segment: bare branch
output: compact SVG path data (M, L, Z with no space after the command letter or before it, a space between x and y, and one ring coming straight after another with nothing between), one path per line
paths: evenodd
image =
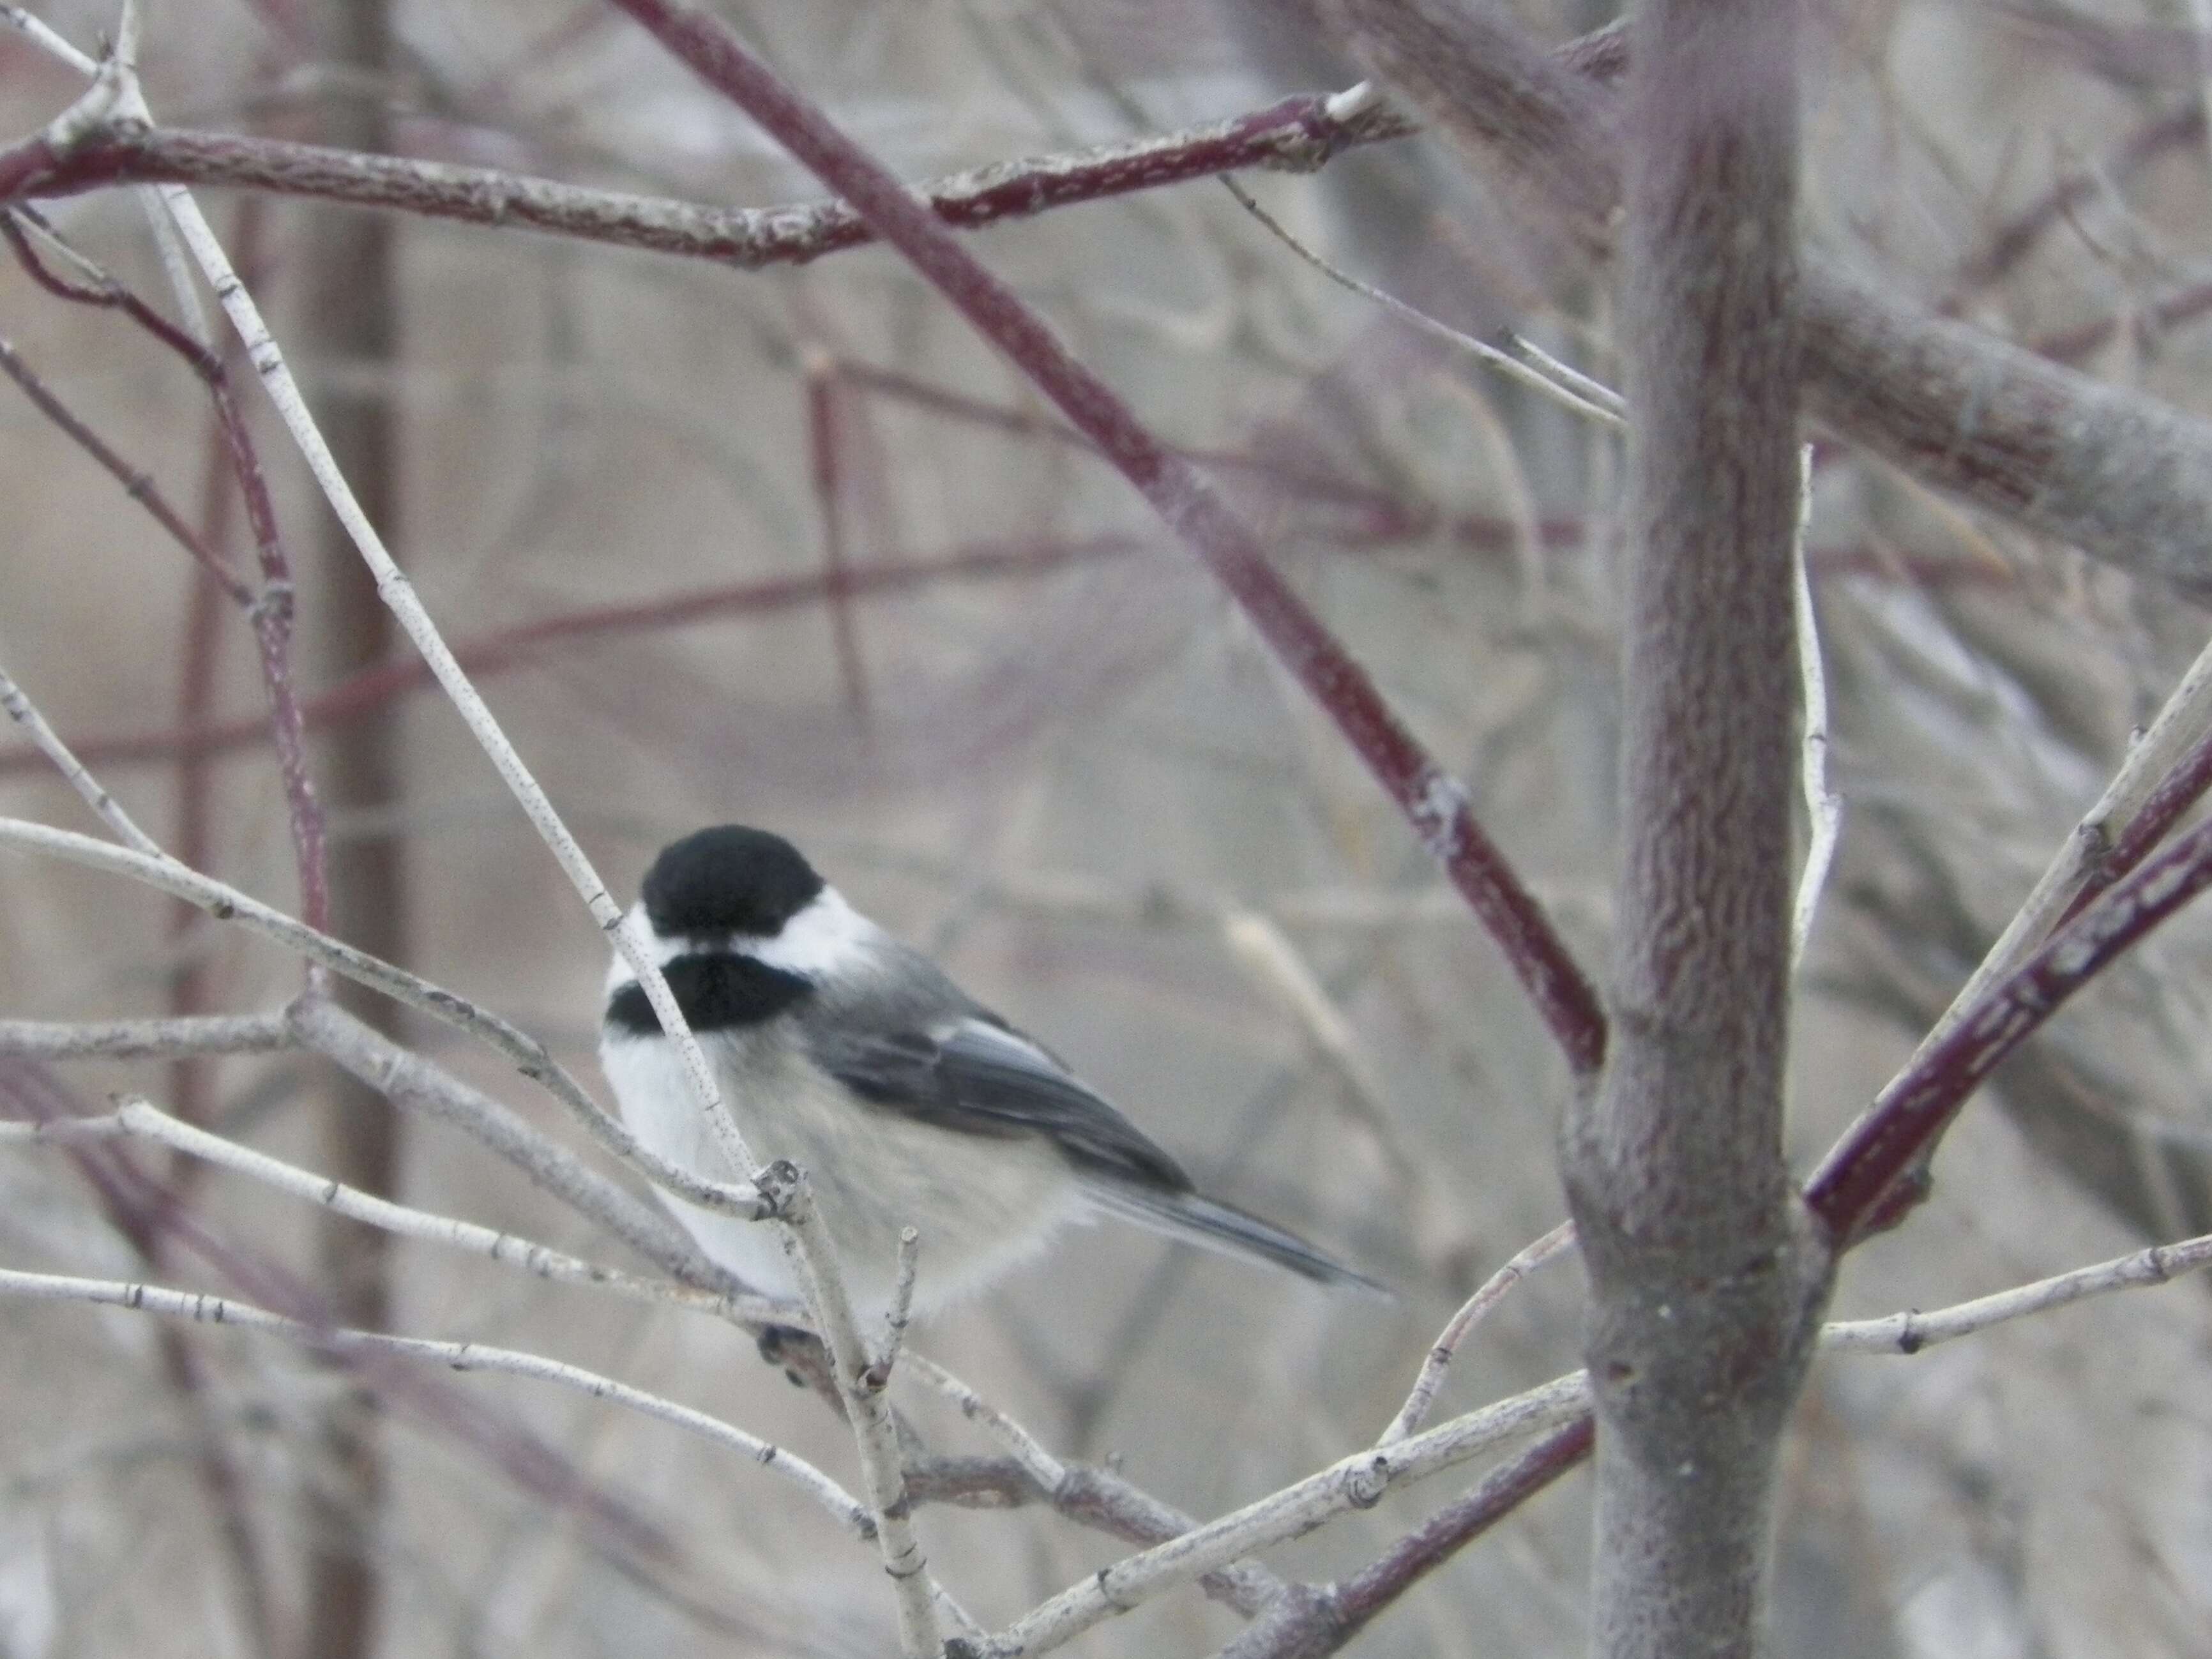
M90 85L70 106L34 135L0 151L0 202L35 188L40 178L55 172L75 150L96 134L137 131L137 123L115 121L124 91L121 52L99 62L75 55L83 72L92 77ZM42 45L59 38L25 14L6 18ZM134 20L136 15L126 4L125 19Z
M1591 1419L1587 1417L1557 1431L1491 1474L1368 1567L1339 1583L1335 1598L1337 1616L1348 1638L1419 1579L1586 1457L1591 1445Z
M1587 1456L1592 1443L1591 1423L1586 1417L1557 1431L1483 1478L1470 1492L1392 1545L1373 1564L1346 1579L1284 1599L1223 1649L1218 1659L1320 1659L1347 1644L1374 1618L1463 1547Z
M1394 1486L1425 1476L1517 1437L1569 1422L1588 1405L1587 1384L1578 1372L1452 1420L1408 1439L1357 1453L1279 1491L1099 1571L1069 1587L994 1638L985 1652L993 1659L1042 1653L1175 1586L1273 1542L1304 1534L1348 1510L1370 1508Z
M909 1319L919 1263L919 1230L908 1225L901 1231L893 1292L886 1312L883 1338L862 1376L866 1385L877 1390L888 1386L902 1353Z
M1013 1458L948 1458L927 1459L908 1468L910 1487L917 1503L943 1503L969 1507L1009 1509L1039 1503L1077 1523L1132 1542L1158 1543L1182 1534L1198 1524L1195 1518L1158 1500L1109 1469L1069 1464L1055 1488L1044 1489ZM1198 1583L1207 1595L1250 1619L1295 1588L1258 1563L1245 1559L1203 1575Z
M2212 717L2206 717L2192 744L2146 798L2104 858L2094 860L2066 917L2069 921L2114 882L2137 867L2180 819L2212 788Z
M1586 1416L1560 1430L1486 1477L1466 1495L1390 1546L1366 1569L1334 1584L1292 1589L1223 1650L1219 1659L1319 1659L1342 1648L1376 1614L1499 1519L1579 1462L1590 1448L1590 1421ZM2212 1267L2212 1235L2151 1249L1934 1312L1905 1312L1877 1319L1830 1323L1820 1331L1819 1346L1825 1352L1914 1355L1929 1346L1984 1331L1997 1324L2124 1289L2165 1285L2180 1275Z
M394 1042L334 1004L321 999L302 999L286 1012L287 1026L301 1042L366 1083L404 1109L419 1111L456 1127L523 1172L534 1184L604 1227L650 1261L686 1283L730 1291L735 1285L730 1275L705 1259L661 1209L645 1204L531 1127L513 1110ZM777 1322L789 1325L804 1320L803 1310L781 1310Z
M82 140L60 161L32 159L44 171L0 191L0 201L27 193L52 198L125 183L230 185L501 228L516 227L753 269L804 261L875 240L876 232L844 201L732 209L604 191L490 169L374 155L264 138L157 128L133 132L108 127ZM1239 169L1311 172L1340 149L1405 136L1415 128L1403 115L1376 100L1340 112L1325 95L1308 94L1249 113L1159 136L994 164L914 187L945 223L966 229Z
M94 76L100 67L98 61L80 51L40 18L19 4L0 4L0 20L18 31L42 51L87 76Z
M1478 1323L1524 1278L1573 1247L1575 1240L1572 1223L1563 1223L1516 1253L1486 1279L1449 1321L1429 1352L1405 1402L1376 1443L1384 1445L1398 1443L1418 1431L1427 1416L1460 1346Z
M0 1020L0 1054L49 1060L156 1060L204 1055L278 1052L297 1046L283 1012L248 1016L210 1016L88 1022Z
M766 1298L732 1297L720 1291L639 1277L491 1228L393 1203L181 1121L138 1097L130 1097L110 1115L22 1123L0 1122L0 1141L68 1143L87 1139L132 1138L143 1139L240 1174L350 1220L393 1234L488 1258L550 1281L602 1288L636 1300L706 1309L759 1325L777 1321L784 1310Z
M885 1574L891 1578L906 1659L935 1659L942 1647L938 1614L939 1592L912 1521L912 1501L906 1489L903 1453L884 1393L866 1385L868 1354L836 1261L818 1220L805 1172L788 1160L778 1159L756 1171L753 1177L783 1231L786 1255L795 1271L809 1310L831 1358L835 1382L859 1452Z
M2130 745L2116 773L2095 804L2061 847L2021 907L1920 1046L1917 1061L2000 981L2016 971L2066 916L2078 912L2084 896L2111 883L2115 842L2128 842L2131 866L2187 807L2203 786L2193 783L2196 769L2186 766L2193 752L2202 757L2212 744L2212 643L2196 658L2143 736Z
M1056 1492L1068 1475L1066 1467L1052 1455L1028 1431L983 1400L972 1388L933 1361L918 1354L908 1357L910 1374L953 1402L968 1419L979 1425L1004 1447L1026 1477L1048 1496Z
M1816 258L1805 269L1806 358L1809 407L1844 434L1980 506L2118 565L2211 589L2212 428L2133 392L2109 388L1973 330L1912 310ZM843 203L736 210L602 191L507 173L219 134L100 131L35 184L49 195L138 179L239 185L553 233L743 264L806 258L870 239L859 215ZM1471 52L1440 52L1431 40L1388 60L1393 79L1436 121L1558 188L1591 250L1603 248L1617 185L1595 136L1608 127L1601 100L1559 92L1579 78L1595 94L1626 64L1624 32L1611 27L1563 46L1549 62L1510 33ZM1406 137L1418 124L1383 103L1305 95L1226 122L1086 152L1010 162L919 187L951 223L963 227L1252 166L1310 170L1344 147ZM2070 356L2094 343L2052 342L2051 356ZM1979 411L1969 429L1955 419L1965 399Z
M2121 1290L2162 1285L2177 1277L2212 1267L2212 1235L2147 1249L1934 1312L1907 1311L1877 1319L1832 1323L1821 1332L1822 1348L1840 1352L1913 1355L1929 1346L1978 1333L1996 1325Z
M59 737L12 678L0 669L0 705L15 724L27 733L33 744L54 764L77 794L125 844L146 855L161 857L161 849L104 787L100 785Z

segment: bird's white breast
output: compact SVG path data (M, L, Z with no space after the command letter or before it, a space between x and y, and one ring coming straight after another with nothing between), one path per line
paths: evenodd
M970 1135L920 1122L893 1109L866 1105L801 1059L784 1028L775 1022L744 1034L714 1034L703 1040L729 1104L757 1157L790 1158L808 1174L820 1217L835 1245L855 1304L872 1337L890 1300L900 1228L911 1224L921 1234L915 1312L923 1314L981 1288L1042 1248L1059 1225L1084 1213L1075 1178L1061 1157L1039 1138ZM693 1099L673 1048L665 1039L609 1031L601 1042L601 1062L633 1133L661 1157L716 1179L737 1178ZM767 1294L796 1299L799 1293L775 1228L716 1213L663 1193L660 1196L706 1254Z

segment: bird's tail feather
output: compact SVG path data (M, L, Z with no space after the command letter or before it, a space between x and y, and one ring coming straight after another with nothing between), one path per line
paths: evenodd
M1340 1263L1298 1237L1236 1207L1188 1192L1163 1191L1119 1182L1090 1184L1085 1195L1101 1209L1155 1231L1227 1255L1261 1259L1320 1284L1358 1289L1389 1297L1389 1288Z

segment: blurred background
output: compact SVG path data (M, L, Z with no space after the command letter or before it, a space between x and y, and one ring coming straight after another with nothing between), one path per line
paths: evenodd
M1495 951L1393 810L1183 549L894 255L865 247L804 267L744 271L567 241L237 193L204 194L352 477L522 755L625 899L665 842L708 822L749 821L788 834L864 908L1060 1052L1194 1172L1398 1287L1392 1304L1346 1297L1112 1228L915 1340L1071 1457L1210 1515L1249 1500L1369 1441L1390 1419L1437 1328L1506 1257L1564 1214L1553 1163L1565 1069ZM738 1460L620 1411L523 1382L462 1377L372 1414L355 1380L282 1343L82 1308L0 1305L0 1656L873 1653L886 1650L879 1565L779 1484ZM1210 180L1076 208L978 234L974 247L1263 527L1282 568L1368 666L1478 809L1595 973L1607 952L1619 590L1618 440L1329 283ZM1792 1146L1808 1164L1907 1054L2148 720L2206 633L2197 602L2013 532L1824 440L1807 541L1833 707L1840 858L1803 969ZM1815 1369L1785 1482L1777 1650L1838 1655L2212 1655L2212 1302L2203 1282L2106 1300L1909 1358L1835 1358ZM2120 1L1904 0L1807 13L1807 234L1911 299L2193 410L2212 309L2212 144L2196 12ZM811 199L818 188L638 30L600 4L560 0L153 0L143 53L149 98L167 121L746 205ZM498 1011L595 1085L601 941L457 718L401 672L407 650L246 374L240 375L299 576L301 675L330 804L336 932ZM0 395L1 662L164 845L286 908L298 905L252 643L143 514L27 401ZM718 0L714 9L903 175L921 178L1259 108L1358 78L1310 21L1273 0ZM2212 1225L2203 921L2185 918L2108 976L1968 1110L1938 1164L1932 1202L1850 1260L1838 1317L1934 1307ZM857 1482L844 1431L729 1328L381 1242L226 1176L193 1180L191 1213L232 1252L316 1285L353 1322L549 1352L726 1416ZM1512 328L1616 380L1603 283L1562 267L1463 159L1426 139L1243 182L1278 220L1343 267L1460 325ZM159 1102L264 1149L427 1207L626 1262L619 1248L460 1137L379 1102L298 1054L181 1065L70 1066L64 1080L95 1107L108 1089ZM106 877L0 860L0 1014L62 1019L279 1005L299 969L275 951ZM87 422L243 562L249 543L199 386L141 332L0 268L0 333ZM1582 1645L1583 1486L1571 1477L1437 1574L1355 1650L1377 1655L1570 1654ZM8 1265L233 1291L217 1266L136 1228L50 1149L0 1156L0 1249ZM1124 1553L1042 1510L924 1510L921 1533L946 1583L988 1625ZM1578 1270L1560 1263L1521 1289L1462 1354L1441 1409L1455 1411L1572 1368L1578 1355ZM536 1437L662 1534L672 1554L638 1549L526 1480L481 1419ZM1447 1474L1267 1559L1323 1578L1357 1567L1475 1475ZM52 204L55 226L151 300L167 307L143 218L120 191ZM1237 1622L1191 1589L1082 1639L1090 1655L1205 1653ZM494 1059L426 1022L379 1015L409 1042L571 1141L560 1117ZM46 121L76 92L72 77L0 33L0 111L12 136ZM0 756L0 811L88 828L77 800L18 744ZM1605 6L1522 3L1527 26L1557 42L1608 21ZM112 9L63 0L33 9L88 50ZM908 1400L933 1447L985 1450L957 1414Z

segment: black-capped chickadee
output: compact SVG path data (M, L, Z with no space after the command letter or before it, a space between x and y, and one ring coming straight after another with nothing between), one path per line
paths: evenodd
M933 963L854 911L785 839L732 824L704 830L667 846L655 860L623 926L658 962L759 1156L789 1158L804 1169L862 1316L889 1308L901 1228L916 1227L921 1248L914 1311L926 1313L979 1290L1037 1252L1061 1225L1103 1212L1195 1243L1272 1262L1316 1282L1380 1289L1287 1231L1198 1194L1179 1164L1045 1049L969 997ZM659 1156L714 1179L732 1176L641 986L618 952L610 973L599 1057L629 1127ZM796 1298L798 1288L772 1230L661 1194L706 1254L764 1293Z

